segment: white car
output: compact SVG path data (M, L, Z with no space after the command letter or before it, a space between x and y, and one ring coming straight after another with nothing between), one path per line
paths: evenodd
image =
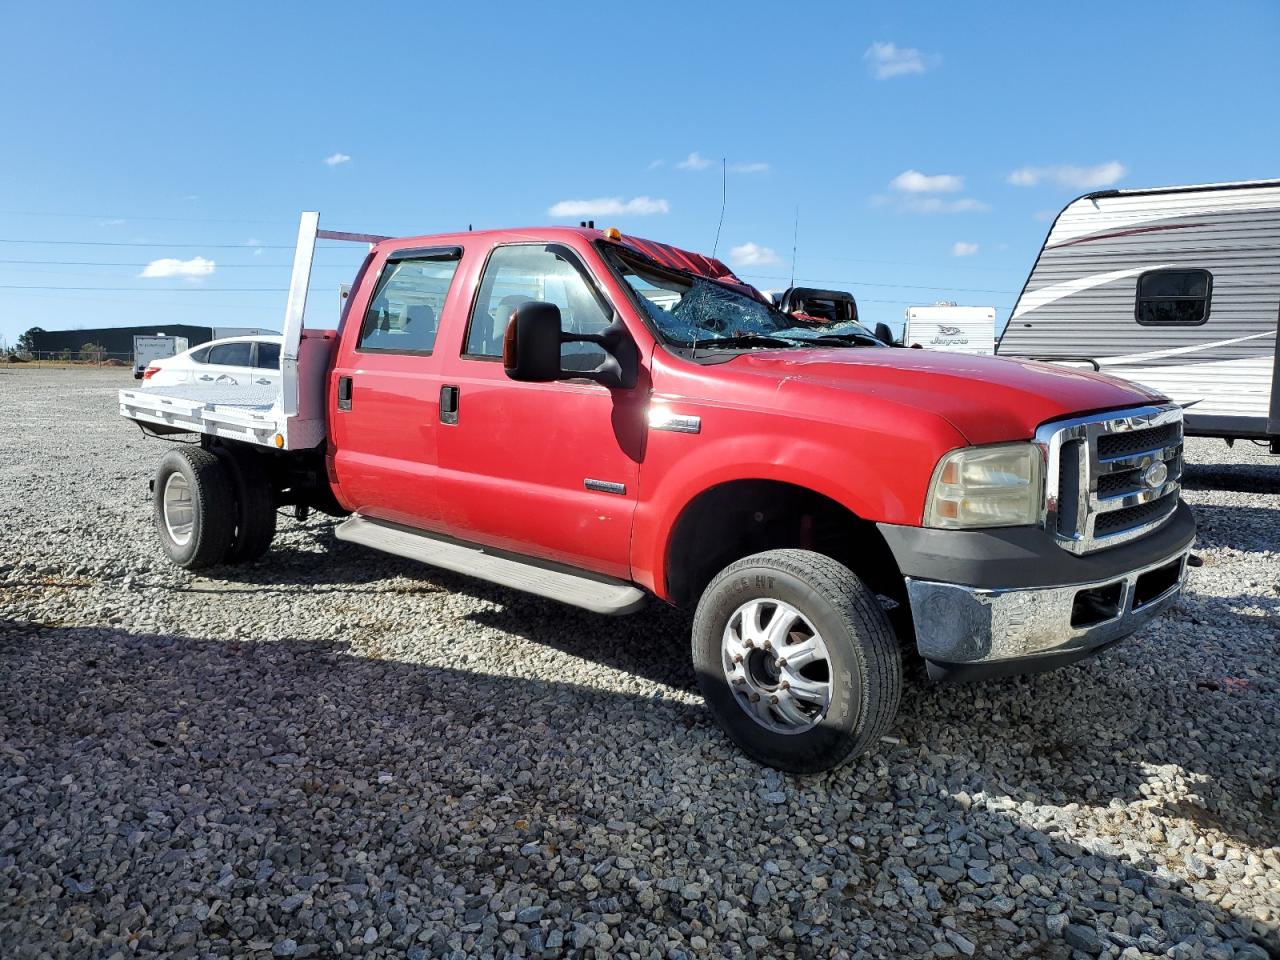
M282 338L278 336L249 336L228 338L209 342L170 357L152 361L143 372L143 388L184 384L250 388L277 388L280 383L280 355Z

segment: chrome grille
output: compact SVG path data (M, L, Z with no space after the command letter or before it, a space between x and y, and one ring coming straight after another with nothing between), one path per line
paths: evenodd
M1046 424L1037 431L1036 440L1044 452L1046 465L1046 499L1043 523L1063 548L1078 553L1090 552L1133 540L1157 528L1172 516L1178 504L1182 463L1182 410L1175 405L1146 407Z

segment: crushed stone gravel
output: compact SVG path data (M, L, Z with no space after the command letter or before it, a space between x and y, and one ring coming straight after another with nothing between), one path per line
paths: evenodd
M968 686L933 686L912 678L892 735L878 751L826 776L791 778L746 761L712 723L694 689L686 617L655 603L633 618L603 618L340 543L328 518L283 519L272 549L259 563L193 575L167 564L152 533L147 481L165 446L116 415L114 391L131 383L126 370L0 370L0 851L0 941L5 957L635 957L1203 957L1245 960L1280 955L1280 462L1252 445L1191 440L1185 495L1198 515L1200 566L1174 612L1097 658L1052 673Z

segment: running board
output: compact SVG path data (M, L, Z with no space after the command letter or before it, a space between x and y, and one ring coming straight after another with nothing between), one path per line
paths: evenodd
M602 614L619 615L634 612L644 603L645 593L627 582L581 572L558 564L489 550L480 546L388 522L353 515L336 527L335 534L338 539L471 576Z

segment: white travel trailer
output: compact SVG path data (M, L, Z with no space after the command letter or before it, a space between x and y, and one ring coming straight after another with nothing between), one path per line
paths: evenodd
M1057 217L1014 309L997 353L1084 365L1148 385L1170 396L1185 408L1186 434L1270 442L1272 451L1280 454L1280 346L1280 179L1141 190L1113 190L1090 194L1073 201Z
M929 306L909 306L905 312L906 322L901 343L905 346L917 346L935 351L991 355L995 350L995 321L996 311L994 307L959 306L952 302L944 302Z
M135 379L141 379L146 368L152 361L170 357L188 349L188 341L186 337L170 336L160 332L153 336L137 335L133 336L133 370Z

